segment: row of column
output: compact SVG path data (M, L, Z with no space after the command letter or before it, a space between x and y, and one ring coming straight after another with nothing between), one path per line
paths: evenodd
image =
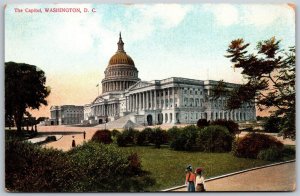
M105 92L114 91L122 91L128 88L136 82L128 81L113 81L111 82L106 82L102 85L103 93Z
M226 112L224 111L222 112L212 112L210 118L212 119L210 120L224 119L228 120L241 121L250 120L251 117L249 113L248 112L234 111L230 111Z
M172 100L172 107L174 107L175 101L175 97L174 88L171 89L172 91L172 95L170 95L170 89L169 87L168 89L164 89L163 92L163 96L162 96L158 93L162 92L161 90L153 90L141 92L133 94L126 96L126 110L131 112L143 109L143 110L148 109L156 109L160 108L163 109L171 106L170 103L171 98ZM164 99L163 103L162 105L161 99ZM167 99L168 104L169 105L165 104ZM156 98L160 97L160 99Z
M118 115L120 111L119 112L119 108L118 103L112 103L114 104L102 105L98 105L94 106L94 115L97 116L113 116ZM104 108L106 107L106 109ZM108 110L106 111L104 110ZM106 112L106 114L104 113Z

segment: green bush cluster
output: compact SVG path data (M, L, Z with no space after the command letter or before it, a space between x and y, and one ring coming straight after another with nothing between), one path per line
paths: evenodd
M112 145L106 145L96 142L88 142L71 150L67 153L52 149L46 149L34 144L13 140L6 141L5 168L6 188L11 191L16 192L94 192L99 191L103 192L116 191L122 192L137 191L147 191L155 182L146 171L142 170L139 157L135 154L129 156Z
M220 119L210 122L210 125L218 125L226 127L231 135L235 135L240 133L239 126L238 124L231 120L227 120Z
M108 144L112 143L113 139L112 141L112 132L108 130L100 130L96 131L92 137L92 139L90 140L101 143Z
M295 147L288 146L284 146L284 148L282 152L284 155L289 156L295 156L296 154L296 152Z
M180 151L191 151L198 150L196 151L215 152L224 152L231 151L231 148L234 137L235 136L231 135L227 128L223 126L212 125L201 128L192 125L182 128L174 127L168 130L169 142L172 149Z
M266 150L270 148L277 148L278 150L282 150L283 148L283 144L273 136L257 133L249 133L242 138L240 138L236 143L236 145L233 152L235 156L239 157L250 158L257 158L260 151ZM265 157L265 153L273 153L274 150L271 152L271 149L270 151L262 152L262 153L261 157Z
M151 137L152 133L153 132L151 128L146 128L144 129L140 132L137 134L136 144L140 146L145 146L149 145L151 141Z
M171 148L178 151L191 151L194 149L197 136L200 130L201 129L193 125L192 125L181 128L174 127L168 130L168 134L170 139L170 148Z
M146 188L154 184L154 180L150 176L148 172L142 170L140 160L136 153L128 156L115 146L111 145L98 144L93 142L88 142L83 145L76 148L68 152L70 156L76 163L81 174L80 187L81 191L85 192L104 191L108 192L139 191L143 191L148 189Z
M232 145L233 139L234 141L234 136L230 133L226 127L217 125L211 125L207 127L206 127L200 131L196 140L196 144L200 151L209 152L226 152L231 151Z
M273 146L264 150L262 150L258 153L257 158L262 160L269 161L282 161L284 157L293 158L295 158L296 154L296 152L294 148L288 146L284 146L282 150L282 148L275 147Z
M79 181L80 175L69 156L62 152L61 151L45 149L38 145L34 145L31 143L23 142L15 140L7 140L5 146L5 178L6 188L12 191L21 192L65 192L77 190L76 185L73 181Z
M271 161L277 161L282 160L283 156L282 149L280 149L276 147L272 147L268 148L264 150L262 150L258 153L257 158L262 160Z
M136 139L139 132L137 130L130 128L125 130L117 136L117 142L118 146L123 147L130 145L135 145L136 143Z
M167 135L166 131L165 131L160 128L152 128L154 129L148 128L146 128L140 132L136 130L132 129L125 130L120 134L119 134L117 138L117 142L118 146L125 147L123 146L133 145L146 146L152 144L154 144L156 148L160 148L161 145L167 143L168 141Z
M282 148L275 147L273 146L265 150L261 150L258 155L257 158L262 160L271 161L281 161L288 157L288 158L293 159L295 158L296 153L294 148L288 146L284 146L282 150Z

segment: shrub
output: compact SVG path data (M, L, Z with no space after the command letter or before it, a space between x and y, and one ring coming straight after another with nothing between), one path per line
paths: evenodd
M140 146L144 146L149 144L152 132L153 132L151 128L146 128L144 129L140 132L137 134L136 140L136 144Z
M11 191L22 192L61 192L80 191L77 187L76 182L80 181L80 176L78 168L74 165L72 161L66 154L61 151L50 149L46 149L34 144L15 140L6 140L5 149L5 187Z
M206 120L208 119L199 119L197 122L197 126L201 128L205 127L209 125L209 121Z
M161 129L162 128L154 128L152 131L151 136L151 140L150 138L151 143L155 144L156 149L157 148L160 148L161 145L165 143L167 143L167 133L166 131Z
M284 148L283 147L283 144L275 138L275 137L263 134L257 133L249 133L242 138L241 138L237 141L237 145L235 151L233 152L235 156L239 157L250 158L257 158L258 154L261 150L265 150L271 147L276 147L280 149Z
M200 151L209 152L226 152L231 151L232 144L233 140L233 136L231 135L226 127L215 125L211 125L207 127L206 127L200 131L196 141L198 147Z
M270 148L263 150L260 151L257 157L259 159L269 161L277 161L282 160L282 150L276 147L270 147Z
M126 139L125 136L126 135L121 134L117 136L117 140L116 141L118 146L123 147L124 147L128 144Z
M12 140L6 141L5 164L5 172L6 188L11 191L22 192L93 192L100 191L104 192L113 191L125 192L132 191L145 191L156 182L150 176L149 172L142 170L140 160L137 154L132 154L129 156L112 145L105 145L101 143L91 141L74 148L67 153L57 150L41 148L40 146L29 143Z
M112 137L116 137L122 133L116 129L113 129L111 133Z
M108 192L112 191L116 192L141 191L147 191L148 187L154 184L154 180L150 177L148 172L142 170L140 160L137 154L132 154L128 156L123 152L119 149L112 145L105 145L93 142L88 142L83 145L73 149L68 153L73 160L79 166L79 170L82 177L79 186L82 192L96 192L102 191Z
M111 136L113 143L117 144L117 140L118 136L122 133L121 132L115 129L113 129L111 133L112 138Z
M124 146L136 144L137 140L137 135L140 133L136 130L131 128L129 129L124 130L121 134L117 136L117 143L119 146L123 146L124 148Z
M267 132L278 133L280 132L281 118L279 118L281 117L271 116L268 118L267 119L263 125L265 131Z
M296 155L296 151L295 148L288 146L284 146L282 153L287 156L295 156Z
M182 130L183 129L178 128L177 126L173 126L173 127L167 130L168 142L171 143L176 139Z
M94 135L93 135L91 140L96 142L105 143L103 144L108 144L112 143L112 141L111 132L108 130L99 130L97 131L96 131Z
M218 125L226 127L230 133L231 134L235 136L235 134L239 134L240 132L238 124L231 120L224 120L220 119L218 120L213 121L209 124L214 125Z
M131 172L139 172L141 169L141 163L140 158L139 158L137 153L133 153L128 156L129 166Z
M180 129L179 130L177 135L174 134L174 138L170 143L170 147L175 150L191 151L195 145L195 141L199 131L201 130L197 127L193 125L191 125ZM176 129L175 128L173 132L175 133Z

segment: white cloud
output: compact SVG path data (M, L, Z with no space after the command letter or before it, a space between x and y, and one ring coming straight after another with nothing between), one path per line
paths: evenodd
M244 23L250 25L254 25L258 27L263 27L271 25L279 20L283 20L285 24L286 23L293 23L295 15L293 10L286 4L277 4L272 5L266 4L256 4L254 5L247 5L243 11L243 15L241 19L242 19Z
M134 5L130 7L125 15L129 17L130 21L130 26L127 27L127 24L119 24L119 28L126 29L129 33L129 37L131 41L141 40L150 35L156 30L161 28L168 29L173 28L179 25L183 21L186 16L192 9L191 5L169 4L154 4L152 5ZM131 14L133 12L138 12L138 17L132 17Z
M239 5L231 4L205 4L203 7L205 11L212 13L217 25L224 26L228 26L236 24L247 25L253 25L257 27L266 27L272 25L279 20L283 20L283 23L287 23L291 24L294 23L295 13L291 7L286 4L243 4Z
M182 22L184 18L191 9L190 5L170 4L155 4L155 5L148 6L150 5L144 6L137 6L141 11L141 15L149 22L155 22L155 20L157 20L161 22L163 27L166 28L171 28L176 26Z
M64 14L62 18L62 22L57 25L49 34L49 37L56 37L55 41L56 49L74 54L83 54L90 51L92 49L99 51L97 55L100 59L107 58L116 51L116 45L118 38L118 31L125 31L122 36L127 40L131 40L131 42L142 40L151 35L157 28L173 28L180 24L191 9L190 5L168 4L155 4L153 5L135 5L129 6L124 15L126 20L122 21L112 18L109 26L105 25L100 12L93 14ZM138 17L133 17L132 13L137 12ZM82 8L88 5L78 5ZM94 46L96 40L98 40L96 46Z
M226 4L205 4L204 6L204 10L212 12L217 24L221 26L229 26L235 24L239 22L239 14L238 10L234 5Z

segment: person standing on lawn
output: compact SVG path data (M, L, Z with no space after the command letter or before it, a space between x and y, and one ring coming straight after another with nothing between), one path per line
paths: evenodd
M187 191L190 192L195 192L195 188L196 174L192 172L192 167L190 164L186 169L186 179L185 183L187 186Z
M196 191L199 192L205 192L206 190L204 180L205 182L204 177L202 174L203 170L202 168L198 168L195 170L196 176Z

